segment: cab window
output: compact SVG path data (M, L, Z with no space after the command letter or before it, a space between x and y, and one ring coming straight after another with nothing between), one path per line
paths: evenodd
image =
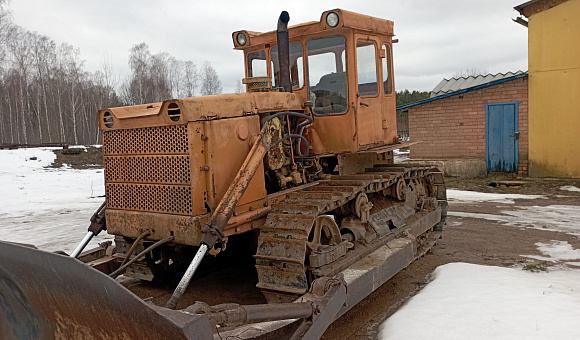
M371 41L357 41L357 61L358 83L358 94L361 96L371 96L378 95L377 71L376 62L376 57L375 44Z
M247 57L248 73L248 77L267 77L267 58L265 50L260 50L258 51L250 52Z
M384 89L384 93L387 94L391 94L392 92L393 84L392 86L391 64L391 55L389 46L385 44L384 46L383 44L383 49L385 53L385 58L382 58L383 79Z
M313 110L313 114L324 115L342 113L346 112L348 107L347 94L347 79L345 69L345 37L327 37L323 38L310 40L307 45L308 59L308 82L310 94L310 100L314 103Z
M289 45L290 59L289 57L290 72L290 76L293 89L301 88L304 83L303 64L302 45L300 42L296 42ZM271 49L271 57L272 73L275 87L280 87L280 72L278 54L278 46L276 46Z

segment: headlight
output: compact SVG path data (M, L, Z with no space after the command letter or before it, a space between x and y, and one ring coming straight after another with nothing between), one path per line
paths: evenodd
M339 21L339 17L335 12L331 12L327 14L326 20L327 24L331 27L335 27L338 25Z
M245 34L243 33L238 33L236 37L238 44L242 46L246 44L247 40L247 38Z

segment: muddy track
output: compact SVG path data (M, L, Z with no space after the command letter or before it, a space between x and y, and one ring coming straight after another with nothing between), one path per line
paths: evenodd
M258 287L263 290L269 301L292 301L298 296L307 292L313 277L332 276L343 270L390 240L402 236L402 228L405 224L404 220L423 211L424 206L416 207L421 199L425 207L440 204L446 205L445 198L445 189L440 172L430 166L407 164L403 165L377 165L364 173L353 175L335 175L305 190L289 194L286 199L273 206L260 233L257 252L255 256L259 280ZM355 246L355 250L349 250L354 244L343 239L338 227L333 219L326 218L323 214L332 211L342 213L341 220L356 223L362 228L363 223L368 223L373 228L376 240ZM320 244L322 228L330 239L326 246ZM413 202L405 202L405 194L408 188L411 192ZM380 198L390 197L391 201L381 201ZM369 215L373 206L375 211L380 213ZM389 223L394 224L393 228L388 227ZM315 239L309 241L309 236Z

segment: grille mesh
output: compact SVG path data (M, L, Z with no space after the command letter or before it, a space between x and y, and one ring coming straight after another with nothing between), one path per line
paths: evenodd
M103 132L103 151L105 155L122 154L156 154L187 153L188 147L188 137L186 125L170 125L172 126L151 127L132 129L108 130Z
M176 155L174 156L113 156L105 157L105 180L108 182L124 182L178 184L190 184L190 169L189 156Z
M191 215L193 211L190 166L190 159L188 153L188 136L187 125L170 125L172 126L148 127L132 129L108 130L103 132L103 145L107 202L107 208L116 209L184 215Z
M110 183L106 184L107 200L107 207L114 209L134 210L188 215L192 215L192 191L191 187L179 186L157 185L148 185L128 184Z

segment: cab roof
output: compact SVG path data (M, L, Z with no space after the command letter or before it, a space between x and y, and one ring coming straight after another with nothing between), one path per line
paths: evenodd
M322 13L320 21L313 21L290 26L288 29L290 37L309 35L323 31L344 28L349 28L367 32L385 35L394 35L394 22L392 21L361 14L341 9L334 9ZM242 50L258 45L269 44L276 44L276 30L263 33L261 32L243 30L234 32L232 36L234 43L234 48ZM326 16L331 13L336 13L339 18L338 26L330 27L326 21ZM245 34L247 38L247 42L243 46L238 43L236 38L239 33Z

